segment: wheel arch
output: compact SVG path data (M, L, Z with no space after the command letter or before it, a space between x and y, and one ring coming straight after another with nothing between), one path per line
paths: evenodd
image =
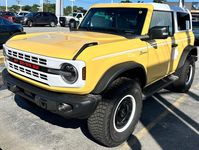
M73 21L75 22L75 19L73 18L72 17L69 21L69 23Z
M192 46L190 45L188 46L184 49L179 62L177 69L181 68L184 64L187 58L189 57L193 57L195 60L196 61L197 61L197 57L198 53L197 48L196 46Z
M146 73L144 66L138 63L134 62L124 62L126 63L121 63L114 66L108 69L101 78L98 82L93 91L92 92L92 93L97 94L99 94L105 91L109 86L112 82L121 77L125 77L133 79L134 78L138 78L141 85L141 87L143 87L145 86L147 82L147 78Z

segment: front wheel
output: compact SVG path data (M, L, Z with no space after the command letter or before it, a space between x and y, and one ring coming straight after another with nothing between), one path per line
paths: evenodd
M28 21L27 23L28 27L33 27L33 22L32 21Z
M56 25L54 21L51 21L50 24L51 27L55 27Z
M100 143L106 146L111 147L117 146L121 144L128 139L128 138L132 133L134 131L135 127L139 120L141 112L142 106L142 94L140 86L135 80L125 79L119 79L120 81L115 85L117 86L113 88L107 92L106 93L102 101L100 101L95 111L90 117L88 120L88 128L92 136Z

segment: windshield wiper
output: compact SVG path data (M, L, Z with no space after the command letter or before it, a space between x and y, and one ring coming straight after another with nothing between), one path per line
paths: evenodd
M130 30L122 30L120 31L126 34L131 34L135 35L135 32Z

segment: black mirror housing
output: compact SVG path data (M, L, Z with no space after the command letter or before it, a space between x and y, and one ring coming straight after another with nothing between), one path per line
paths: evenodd
M165 39L169 37L169 27L167 26L154 26L156 27L152 27L149 32L149 35L150 39Z

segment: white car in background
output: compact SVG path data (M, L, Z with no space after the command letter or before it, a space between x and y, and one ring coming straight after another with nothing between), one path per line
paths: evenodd
M62 27L68 26L69 24L70 23L81 22L84 16L84 13L81 13L75 12L68 15L69 16L64 16L59 18L59 22Z
M23 17L30 13L29 11L21 11L17 13L17 16L22 17Z

